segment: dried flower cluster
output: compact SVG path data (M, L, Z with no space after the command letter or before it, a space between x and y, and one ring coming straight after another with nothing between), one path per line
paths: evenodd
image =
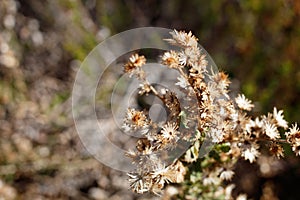
M268 147L269 154L279 158L284 156L282 143L289 143L296 155L300 155L300 131L296 124L289 128L283 116L283 111L276 108L272 112L254 119L247 114L255 106L241 93L235 98L230 98L228 89L230 82L227 75L223 72L215 72L209 68L206 56L198 45L197 38L190 33L175 30L172 34L172 38L165 40L173 45L180 47L180 51L169 51L164 53L161 58L161 63L173 70L177 70L180 75L176 84L186 95L184 109L177 97L176 93L165 88L159 90L148 82L142 67L146 62L145 57L134 54L124 66L124 72L135 76L141 81L140 94L154 94L163 102L170 114L166 124L158 124L150 120L146 111L138 111L133 108L129 108L124 123L124 130L138 132L143 136L137 141L136 150L130 150L127 154L137 167L136 171L128 174L132 190L137 193L152 192L159 194L167 183L181 183L186 179L192 184L197 182L199 186L195 192L195 187L188 188L184 199L199 199L200 194L203 199L231 199L231 192L234 187L233 183L224 187L223 181L230 181L234 175L233 167L238 159L242 158L252 163L262 154L261 149ZM179 141L185 141L190 144L181 156L174 158L167 154L183 143ZM201 168L196 171L186 173L192 163L196 163ZM206 142L214 145L210 149L206 149L206 154L200 151ZM246 195L241 195L236 199L246 199ZM286 134L279 134L284 130ZM180 127L186 128L183 132ZM196 99L196 104L191 100Z

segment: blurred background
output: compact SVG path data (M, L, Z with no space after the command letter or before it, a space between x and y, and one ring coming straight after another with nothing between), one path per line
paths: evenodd
M300 122L300 1L294 0L244 0L192 0L188 1L178 0L147 0L143 1L133 0L47 0L43 1L29 0L0 0L0 180L0 199L153 199L158 198L150 195L135 195L127 189L126 175L102 165L87 153L81 144L74 127L70 105L73 81L80 64L90 51L100 42L112 35L133 28L145 26L155 26L173 29L191 31L199 38L199 42L210 54L219 68L229 74L233 84L232 90L242 92L255 102L256 108L254 115L265 114L275 106L283 111L288 122ZM259 162L265 165L249 164L241 161L237 167L237 174L234 181L237 185L237 191L245 192L254 199L300 199L297 189L300 182L300 163L286 146L286 159L274 162L262 157ZM170 199L166 195L162 199Z

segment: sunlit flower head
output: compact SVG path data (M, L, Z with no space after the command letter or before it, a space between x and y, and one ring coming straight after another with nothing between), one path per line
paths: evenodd
M298 157L299 155L300 157L300 145L294 144L293 146L292 144L292 149Z
M140 194L144 193L148 191L151 185L151 182L150 184L144 181L148 179L144 179L146 178L141 175L142 174L135 173L129 173L127 174L129 178L128 180L133 191Z
M138 111L132 108L128 108L127 110L126 117L124 120L124 122L123 127L126 132L130 131L135 130L141 129L143 134L144 133L147 132L149 124L149 121L143 111Z
M249 100L242 94L243 95L239 94L235 99L235 101L240 109L248 111L250 111L254 106L251 102L251 100Z
M179 59L178 54L174 51L168 51L170 52L165 52L163 56L162 57L162 64L166 65L170 68L178 68L179 66Z
M124 72L127 73L131 73L136 69L144 65L145 65L146 61L146 58L144 56L140 56L137 54L133 54L129 59L129 60L124 66Z
M249 120L245 127L247 132L247 133L251 134L255 133L254 134L260 133L262 130L262 128L264 124L257 116L255 119L256 120Z
M260 146L255 143L251 143L251 144L246 146L242 152L242 157L246 158L245 159L245 160L249 160L250 163L253 163L260 154L259 150L258 152L259 147Z
M265 133L268 137L272 139L276 139L280 138L280 134L277 128L274 124L266 123L264 129L265 127Z
M299 135L299 139L300 137L300 130L298 126L296 125L298 124L293 124L292 127L289 128L289 131L285 132L286 137L289 138L289 137Z
M179 132L177 131L178 127L175 123L169 123L169 122L164 126L163 127L161 133L162 133L162 137L168 141L175 141L173 140L177 141Z
M213 77L213 79L217 84L219 88L225 89L229 86L230 82L228 78L228 75L223 72L221 72L213 74L212 79Z
M183 32L185 31L180 31L174 30L174 31L169 34L171 34L173 38L171 39L166 39L170 44L184 46L184 47L188 47L197 46L197 39L194 35L193 36L191 30L189 33Z
M231 170L227 169L223 171L222 171L220 175L220 179L223 180L231 180L234 174L235 173Z
M277 109L278 108L274 107L273 114L274 118L276 121L277 125L284 128L288 128L288 124L286 120L284 120L283 111L284 110L279 110L277 113Z

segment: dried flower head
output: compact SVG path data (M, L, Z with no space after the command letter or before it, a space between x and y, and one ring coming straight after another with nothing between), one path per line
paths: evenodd
M178 136L179 132L177 131L178 127L176 124L177 123L167 123L167 124L163 126L161 133L162 141L171 142L169 141L176 142L178 140Z
M138 71L142 66L146 64L146 58L144 56L140 56L137 54L133 54L129 59L129 60L124 66L124 72L129 74L131 75L135 73L137 73L138 76L139 74L137 72L141 73L141 71Z
M238 97L235 98L235 102L236 102L239 108L247 111L250 111L254 106L255 105L251 104L251 101L246 98L243 94L241 96L239 93Z
M245 159L245 160L249 160L250 163L253 163L260 154L259 150L258 152L259 146L259 145L255 143L251 143L253 144L244 145L244 146L243 150L244 149L242 153L242 157L246 158Z
M285 133L286 137L287 137L287 141L292 145L292 149L298 157L299 155L300 157L300 131L298 127L297 128L297 124L293 124L291 128L289 128L289 131Z
M162 64L166 65L171 68L178 68L180 66L178 54L174 51L169 51L171 52L165 52L163 56L162 57Z
M150 123L143 111L138 111L132 108L128 108L127 110L126 117L124 120L123 127L126 132L138 130L142 130L143 132L141 133L144 133L148 131L149 123Z
M197 46L197 39L194 35L193 37L191 30L189 33L182 31L177 32L179 31L174 30L174 32L171 32L171 34L173 38L171 39L165 39L170 43L176 45L180 45L186 47L190 47Z
M276 143L271 143L270 147L269 149L271 154L277 157L277 158L284 157L284 150L282 146Z
M280 138L280 136L279 132L277 128L274 124L266 123L265 126L265 131L266 135L272 139L276 139Z
M284 129L288 128L288 124L286 120L284 120L283 114L283 110L279 110L277 113L277 109L278 108L274 107L273 114L275 120L278 126L281 127L286 128Z

